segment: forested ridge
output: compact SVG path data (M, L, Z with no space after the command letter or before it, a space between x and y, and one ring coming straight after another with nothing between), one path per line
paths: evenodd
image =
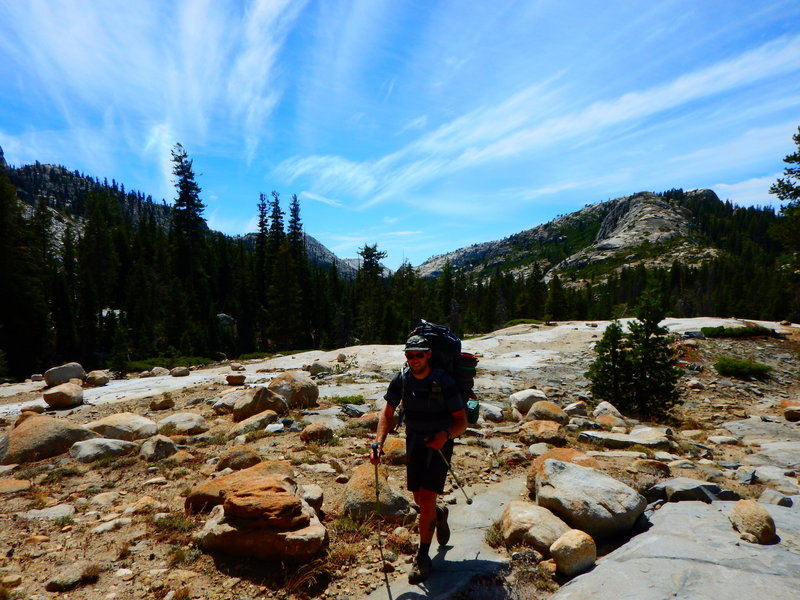
M461 335L491 331L514 319L608 319L630 314L645 288L660 297L668 316L718 315L748 318L800 320L798 277L784 216L771 209L746 207L670 190L660 196L683 206L691 216L693 230L705 245L719 249L717 257L694 267L676 261L669 267L652 268L609 263L544 275L566 255L591 242L600 222L579 223L573 235L561 237L558 247L537 249L536 260L529 258L521 241L514 246L513 264L528 263L528 274L515 276L501 260L479 274L467 275L447 263L436 278L421 278L408 262L387 277L380 262L386 255L374 244L360 248L360 266L355 278L342 276L335 267L311 264L306 253L300 203L294 194L288 201L275 191L252 201L259 222L254 241L209 230L203 216L202 192L185 149L176 144L172 157L177 192L172 206L156 203L148 196L62 168L39 164L12 169L0 166L0 277L5 291L0 296L0 374L20 379L65 361L77 360L89 368L109 367L122 372L139 359L184 357L213 358L299 349L343 347L355 343L399 343L418 317L447 324ZM669 247L644 243L636 255L665 252Z

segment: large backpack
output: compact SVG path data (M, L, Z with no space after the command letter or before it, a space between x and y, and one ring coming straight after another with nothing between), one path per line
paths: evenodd
M468 423L475 424L479 417L479 403L476 395L473 390L478 358L473 354L462 352L461 341L448 327L420 320L410 334L424 337L428 342L432 351L430 366L440 368L454 378L460 394L464 400ZM437 382L439 388L437 393L441 394L441 383L434 381L431 392L434 396L437 392Z

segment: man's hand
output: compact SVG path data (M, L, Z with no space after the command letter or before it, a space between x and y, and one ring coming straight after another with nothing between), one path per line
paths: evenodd
M383 444L377 443L373 443L370 448L369 459L371 464L376 465L380 464L381 460L381 456L384 454L383 449Z
M435 450L441 450L444 445L449 441L450 437L447 431L442 430L425 439L426 446L427 446Z

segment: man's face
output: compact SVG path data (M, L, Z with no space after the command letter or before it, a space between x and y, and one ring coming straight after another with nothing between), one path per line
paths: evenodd
M425 371L428 367L428 363L431 355L431 351L414 350L410 350L405 352L406 359L410 369L411 369L412 373L420 373Z

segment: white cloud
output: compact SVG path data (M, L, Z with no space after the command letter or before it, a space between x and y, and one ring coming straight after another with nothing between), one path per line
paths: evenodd
M299 195L300 198L312 200L321 203L339 208L343 208L346 206L344 204L336 200L331 199L321 195L306 191L302 191Z
M728 200L737 205L744 206L778 206L780 201L773 195L769 194L769 187L783 174L779 173L763 177L753 178L747 180L734 183L719 183L712 186L714 190L721 199Z
M602 132L606 140L614 137L613 127L618 129L617 135L625 135L641 121L658 113L677 109L711 96L718 95L771 78L786 76L800 69L800 35L772 41L738 56L640 91L629 92L610 100L599 101L568 113L560 112L560 95L554 85L560 76L530 86L496 105L479 108L449 122L400 149L375 160L352 161L340 156L314 156L290 159L278 168L292 180L305 176L309 188L355 195L363 200L365 208L390 199L408 202L410 191L454 173L503 160L520 158L534 152L540 152L566 141L583 143Z

